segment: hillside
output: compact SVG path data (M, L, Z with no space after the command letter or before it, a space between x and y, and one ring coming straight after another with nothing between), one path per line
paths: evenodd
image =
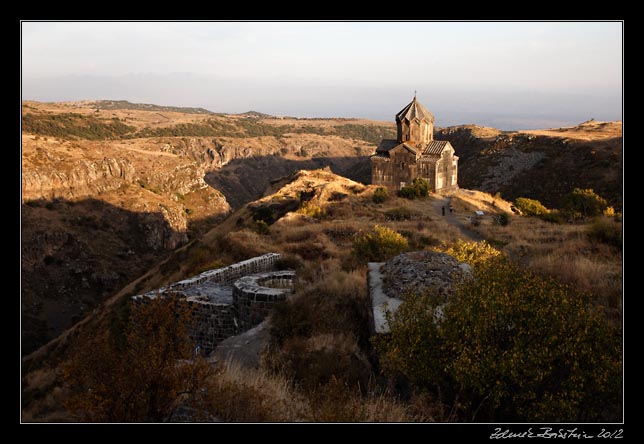
M228 421L456 421L429 399L407 401L372 387L364 394L345 387L365 386L369 378L376 380L376 369L367 357L371 353L366 328L366 270L364 259L351 254L355 236L371 231L376 224L392 228L403 235L410 250L446 250L475 235L485 238L530 269L571 283L596 295L596 303L606 307L608 316L618 321L621 317L621 252L606 245L592 243L586 236L587 225L553 225L534 218L511 216L510 224L504 227L494 222L494 213L509 211L510 203L482 192L462 189L448 197L432 195L424 199L409 200L391 196L383 203L373 203L374 186L358 183L324 170L300 171L274 181L263 198L243 205L200 237L175 250L165 259L125 286L76 325L23 360L23 414L27 421L67 421L73 418L61 406L71 387L61 372L61 365L73 356L78 345L98 334L115 328L132 295L140 294L211 268L229 264L268 252L282 253L289 267L297 269L299 299L279 323L291 336L304 327L310 336L294 337L281 348L270 348L260 369L243 369L233 364L217 368L217 381L225 381L216 415ZM469 223L469 217L476 208L487 212L477 227ZM449 201L455 213L443 218L439 209ZM338 379L329 381L329 371ZM338 396L343 400L341 409L337 404ZM284 367L295 373L282 373ZM562 250L562 242L570 247Z
M549 207L559 208L563 197L576 188L590 188L605 198L617 209L622 209L622 122L589 121L575 127L511 132L503 132L490 128L468 125L438 129L436 139L449 140L455 148L459 158L459 185L466 188L473 188L492 193L500 192L505 198L512 200L518 197L528 197L539 200Z
M369 156L380 139L395 135L394 123L354 119L308 119L270 116L253 111L241 114L214 114L202 109L138 104L122 101L87 101L63 103L23 102L22 171L22 207L24 332L23 352L27 353L63 331L109 296L178 247L206 231L233 210L261 197L274 180L301 170L330 166L333 172L365 184L370 182ZM539 199L549 207L557 207L574 187L593 188L619 211L621 207L621 124L590 121L576 127L511 133L471 125L438 129L435 138L451 140L460 158L460 186L500 194L509 200L522 196Z
M367 157L373 147L363 139L375 139L392 132L391 125L374 122L335 120L296 121L284 123L277 119L257 113L237 115L216 115L203 110L130 103L123 101L88 101L65 103L23 102L22 169L22 264L24 315L23 353L27 353L59 334L128 282L135 278L174 249L197 237L236 207L262 196L270 181L304 168L317 168L329 165L337 172L361 180L369 179Z

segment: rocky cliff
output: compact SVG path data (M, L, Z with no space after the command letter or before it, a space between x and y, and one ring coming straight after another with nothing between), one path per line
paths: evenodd
M604 197L618 210L622 205L622 122L601 122L589 121L574 127L549 130L510 132L502 132L495 129L469 125L439 129L435 135L437 139L451 141L459 158L459 185L465 188L476 189L494 194L500 192L504 198L511 200L521 196L538 199L548 207L560 208L563 198L575 188L591 188Z

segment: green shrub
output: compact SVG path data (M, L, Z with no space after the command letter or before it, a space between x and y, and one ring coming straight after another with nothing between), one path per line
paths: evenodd
M569 211L574 219L593 217L600 215L607 209L608 205L606 200L597 194L591 189L585 189L575 188L565 199L564 208Z
M621 421L621 332L607 322L589 303L585 295L579 294L553 280L532 274L506 261L493 260L475 269L475 278L460 286L452 300L438 309L441 300L431 295L411 295L389 319L391 333L374 341L387 375L407 381L417 391L429 392L455 411L461 419L469 421L527 421L548 422Z
M389 228L379 225L375 225L372 231L368 233L359 233L355 238L353 244L352 253L355 258L363 262L379 262L384 261L405 251L408 249L408 243L406 238L399 233Z
M469 242L458 240L456 243L444 250L444 252L454 257L461 262L467 263L474 267L484 263L493 258L497 258L501 256L501 252L490 245L487 241L473 242Z
M373 202L378 204L381 203L385 202L388 198L388 192L386 188L382 187L378 187L374 192L372 199L373 199Z
M590 240L593 241L602 243L622 249L622 235L621 224L620 224L605 217L595 219L592 224L588 227L587 234Z
M402 188L398 192L398 196L413 200L417 198L427 197L431 188L428 181L419 177L418 177L413 180L412 185L408 185Z
M541 220L552 223L560 224L564 222L562 216L558 210L554 209L552 210L551 210L547 213L540 216L539 216Z
M265 235L270 233L270 229L268 224L263 220L255 220L254 223L255 230L260 234Z
M406 186L397 191L397 195L398 197L402 197L411 200L416 199L417 195L416 191L413 187Z
M515 206L520 210L522 214L529 216L542 216L548 214L549 210L537 200L521 197L515 200Z

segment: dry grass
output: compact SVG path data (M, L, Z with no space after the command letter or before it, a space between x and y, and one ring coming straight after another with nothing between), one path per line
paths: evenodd
M540 273L549 275L582 291L591 293L596 304L603 307L612 320L621 320L622 296L622 261L621 252L607 245L590 241L587 234L588 225L552 224L533 217L512 217L509 225L504 227L496 225L483 225L474 228L512 258Z
M311 415L311 407L307 399L296 391L287 379L279 375L270 374L262 370L244 368L232 362L226 362L209 381L209 395L205 408L209 413L226 422L297 422L306 421Z
M622 121L611 121L607 122L597 121L587 121L573 127L567 127L539 130L526 130L520 131L521 133L546 136L571 138L589 141L613 138L622 136Z
M225 422L411 422L426 421L426 417L412 411L411 407L395 400L388 392L379 393L374 390L363 396L359 391L349 389L342 383L335 379L322 389L305 394L295 389L290 380L280 375L261 370L244 368L230 361L220 366L208 382L209 395L201 407L206 412Z
M456 212L463 212L470 213L477 210L483 211L486 213L497 214L500 212L512 213L511 208L512 204L509 202L501 198L493 196L487 193L475 190L460 189L452 195L452 204Z

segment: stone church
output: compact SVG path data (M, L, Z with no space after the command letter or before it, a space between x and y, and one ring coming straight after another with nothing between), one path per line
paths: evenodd
M457 188L458 159L450 142L434 140L433 136L434 122L434 116L415 98L396 115L397 139L383 139L378 146L375 154L371 156L372 178L372 184L384 186L393 191L397 191L406 185L410 185L417 176L429 181L432 191L449 191Z

